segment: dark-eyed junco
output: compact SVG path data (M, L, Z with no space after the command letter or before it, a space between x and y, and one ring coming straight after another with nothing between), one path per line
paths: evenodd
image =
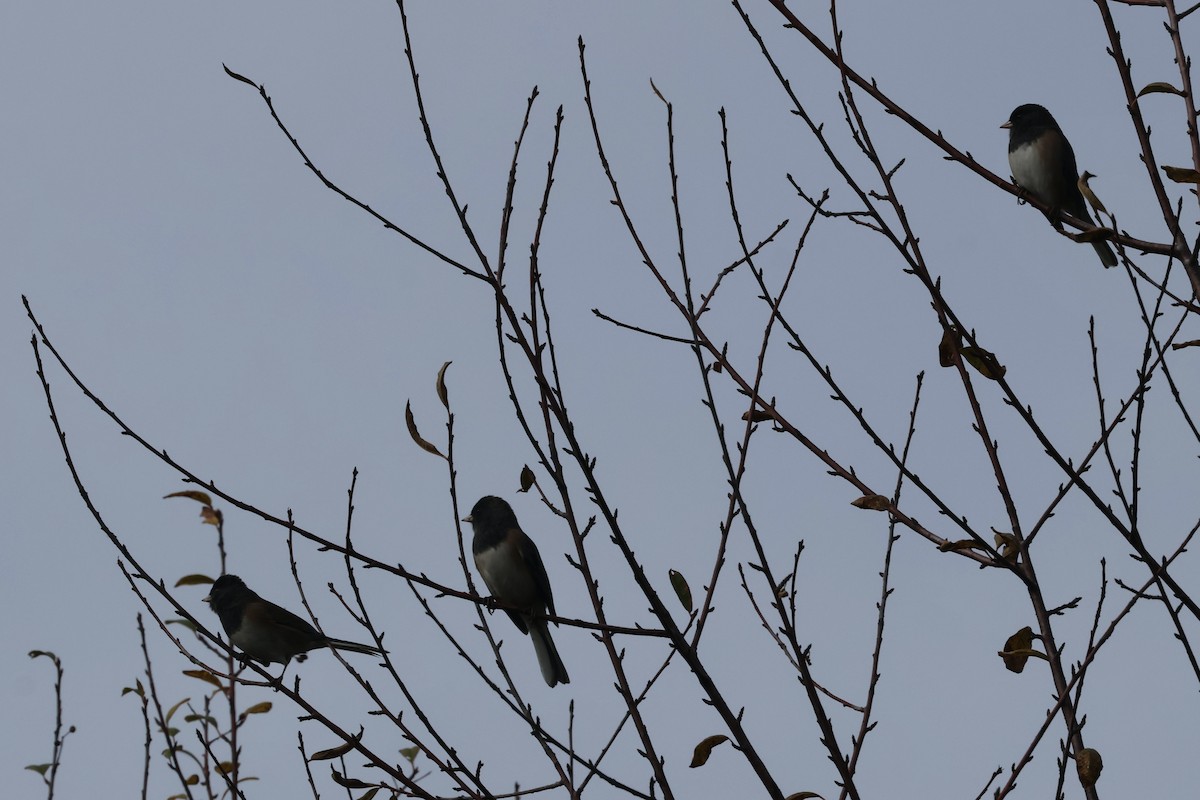
M380 656L385 652L372 646L326 637L305 620L281 607L262 598L253 591L236 575L225 574L215 580L205 600L219 617L223 627L231 642L248 656L264 664L281 663L286 667L291 659L304 660L308 651L326 647Z
M1034 104L1025 104L1016 108L1001 128L1009 129L1008 160L1015 183L1052 209L1048 218L1056 228L1061 228L1058 212L1062 210L1081 220L1094 224L1077 182L1079 177L1073 149L1053 117L1044 107ZM1093 241L1092 245L1105 267L1116 266L1118 262L1114 253L1105 241Z
M569 677L551 637L545 617L546 613L554 614L554 604L548 576L535 544L520 528L513 510L505 500L491 495L478 500L464 521L471 523L474 534L472 548L475 564L487 588L499 602L512 607L505 610L519 630L531 636L543 678L549 686L570 683Z

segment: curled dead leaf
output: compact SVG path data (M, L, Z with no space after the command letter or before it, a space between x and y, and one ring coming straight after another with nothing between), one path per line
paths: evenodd
M338 746L317 752L309 756L309 761L327 760L337 758L351 751L362 739L364 732L361 728L359 733L351 737L349 740Z
M664 96L657 87L654 82L651 78L650 83L653 92L663 103L668 103Z
M704 739L699 743L695 747L692 759L689 768L695 768L704 765L708 760L713 749L720 744L728 740L728 737L724 735L712 735Z
M530 490L536 482L536 475L528 465L524 465L521 471L519 480L520 484L519 492L524 493Z
M852 501L851 505L858 508L867 510L884 511L890 507L891 501L887 497L877 494L873 494L860 497Z
M410 436L417 445L422 449L432 454L445 458L436 446L421 437L415 423L415 419L411 409L411 402L406 403L405 415L406 423Z
M944 331L943 336L938 346L939 364L942 368L952 367L954 364L954 356L959 351L961 344L961 337L957 330L952 327L947 327Z
M983 377L993 380L998 380L1006 375L1006 367L1002 366L994 354L980 347L967 346L961 348L960 353Z
M1092 748L1084 748L1075 755L1078 776L1084 789L1093 787L1097 782L1103 767L1103 763L1100 753Z
M1030 657L1037 657L1048 660L1045 654L1032 648L1034 633L1030 627L1026 626L1015 633L1007 639L1003 650L998 653L1004 662L1007 669L1016 673L1021 673Z
M360 789L371 788L373 785L355 778L344 776L336 770L331 769L332 776L333 781L346 788L353 789Z
M1162 168L1169 179L1178 183L1200 183L1200 172L1191 168L1183 168L1171 166L1163 166Z
M445 375L447 368L451 365L452 361L447 361L442 366L439 371L436 382L436 389L438 397L445 408L449 409L448 397L448 393L445 381Z
M1155 93L1166 93L1184 96L1184 92L1167 82L1153 82L1148 84L1137 93L1136 97L1140 98L1144 95Z
M963 540L949 541L944 542L938 546L938 550L942 552L953 552L976 549L980 548L980 544L976 541L972 539L967 539Z
M1011 561L1018 559L1020 550L1016 536L1011 533L999 531L993 528L994 538L994 542L1002 557Z
M235 72L222 63L224 71L232 78L247 84L257 89L259 86L252 80L240 74Z
M212 506L212 501L211 496L204 492L198 491L181 491L166 495L163 499L176 498L176 497L192 499L206 506Z
M1107 213L1107 209L1090 187L1089 183L1090 179L1097 176L1087 171L1086 171L1078 178L1077 185L1084 197L1093 208L1100 213Z

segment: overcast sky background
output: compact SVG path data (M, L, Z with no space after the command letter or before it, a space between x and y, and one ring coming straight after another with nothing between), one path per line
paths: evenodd
M448 360L463 514L480 494L504 494L542 550L563 616L588 616L585 593L564 559L569 534L533 497L515 494L521 466L534 460L512 416L496 361L491 295L322 188L281 135L254 90L225 76L222 64L265 84L283 118L327 177L456 258L471 258L421 137L393 2L113 3L7 3L0 11L3 166L0 346L5 521L2 770L13 797L44 793L26 764L48 761L53 720L51 669L25 652L51 649L65 660L67 740L59 796L133 796L140 785L141 721L134 699L118 695L142 673L133 597L64 467L34 371L23 293L81 379L148 440L236 496L336 540L344 528L350 471L359 468L355 530L360 549L461 586L445 463L415 448L403 427L409 398L426 439L445 439L433 378ZM594 306L632 323L683 333L623 232L587 128L575 39L582 34L608 154L652 253L676 276L663 111L650 80L673 102L689 257L699 288L740 254L726 207L718 109L726 107L743 222L754 241L790 217L789 230L761 262L778 285L807 210L784 178L789 172L815 195L830 185L837 208L853 203L786 101L734 10L727 3L410 3L409 16L429 114L450 174L493 258L505 177L528 92L540 88L523 159L510 259L522 268L542 186L556 106L565 106L563 145L542 257L569 404L635 548L666 594L668 568L682 570L700 595L727 492L690 352L615 329L591 315ZM1066 454L1081 457L1097 430L1086 325L1094 314L1109 403L1131 391L1143 337L1124 270L1101 271L1092 249L1057 237L1041 217L941 154L860 97L887 158L908 160L897 181L929 262L955 308L1010 368L1009 377ZM848 60L911 112L1000 175L1007 174L1005 118L1016 104L1040 101L1058 117L1101 196L1135 236L1164 238L1099 20L1091 4L921 2L842 4ZM1051 681L1039 664L1013 676L994 654L1032 616L1020 585L905 534L897 546L877 727L858 773L864 796L974 797L993 770L1019 759L1050 701ZM926 294L883 243L843 220L817 224L786 312L886 437L901 443L917 371L927 370L914 469L981 529L1007 524L954 374L936 368L937 325ZM856 494L789 441L760 430L748 479L759 523L781 564L804 538L802 636L813 642L814 673L833 690L861 702L868 672L887 520L849 507ZM1086 738L1106 759L1100 790L1109 796L1187 796L1198 735L1194 682L1161 610L1146 603L1113 641L1088 680ZM188 501L159 499L184 487L177 475L117 431L50 366L59 412L93 501L143 562L165 580L218 570L212 536ZM398 581L369 573L361 578L398 664L468 761L482 760L495 789L552 779L533 740L474 679ZM837 794L802 692L727 571L705 653L786 790ZM1072 659L1083 651L1104 555L1112 574L1139 583L1144 576L1089 504L1072 495L1038 543L1039 570L1051 604L1086 597L1057 627ZM494 616L510 665L527 669L526 692L549 727L563 731L572 698L581 750L594 753L619 714L603 652L583 630L555 631L573 683L550 691L540 680L527 639ZM758 785L731 747L698 771L684 769L696 740L723 730L686 669L677 663L647 705L679 796L748 796ZM1160 387L1150 394L1143 528L1152 552L1170 552L1195 520L1196 449ZM768 387L819 442L885 494L896 477L799 356L780 346L769 363ZM835 73L763 2L746 2L800 95L865 179L842 127ZM249 796L301 796L306 790L295 747L295 712L284 700L243 734ZM267 598L299 611L281 530L226 508L231 568ZM989 385L980 387L1027 526L1036 519L1062 478ZM1179 80L1157 11L1115 8L1139 83ZM745 358L757 350L766 313L744 271L729 287L710 324ZM357 697L332 656L318 653L300 668L306 691L351 729L361 720ZM363 638L321 588L340 576L340 560L302 548L302 574L325 628L337 637ZM649 623L610 547L593 545L613 623ZM1177 99L1158 94L1144 102L1163 163L1189 164ZM184 660L150 629L164 700L202 695ZM1021 780L1028 796L1050 796L1059 722ZM434 605L489 665L469 604L442 598ZM661 643L628 641L631 670L645 676L662 654ZM645 773L628 737L612 768L630 781ZM911 514L952 539L955 531L913 492ZM1188 350L1174 361L1185 392L1200 390ZM216 627L197 586L178 593L199 618ZM741 398L721 384L726 420L739 418ZM795 4L823 32L825 4ZM835 712L844 748L858 719ZM1174 574L1195 587L1196 564L1184 558ZM151 796L177 791L157 767ZM382 753L406 743L374 727ZM744 536L735 538L731 561L752 558ZM310 725L310 749L334 744ZM280 699L254 689L243 700Z

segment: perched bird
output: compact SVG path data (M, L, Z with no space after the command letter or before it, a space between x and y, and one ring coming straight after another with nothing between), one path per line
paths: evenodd
M308 651L326 647L381 656L386 652L372 646L326 637L305 620L281 607L262 598L252 590L237 576L226 574L217 578L212 585L209 594L204 599L218 616L231 642L251 658L264 664L281 663L286 667L292 658L303 661Z
M504 609L520 631L531 636L543 678L549 686L569 683L570 679L551 637L545 617L546 613L554 614L554 604L548 576L535 544L521 529L513 510L504 499L487 495L478 501L464 520L472 525L474 534L472 548L475 564L487 588L500 603L513 607Z
M1056 228L1062 228L1058 211L1065 211L1075 218L1094 224L1078 184L1078 172L1073 149L1053 117L1044 107L1034 104L1025 104L1016 108L1001 128L1009 130L1008 158L1013 178L1018 185L1051 209L1048 218ZM1114 253L1105 241L1093 241L1092 245L1105 267L1116 266L1118 262Z

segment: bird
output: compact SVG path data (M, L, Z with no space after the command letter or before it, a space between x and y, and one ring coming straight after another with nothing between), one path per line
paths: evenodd
M204 599L218 616L229 640L247 656L265 665L282 663L285 671L291 659L305 660L307 652L325 647L380 656L387 652L376 647L327 637L305 620L285 609L262 598L252 590L237 575L223 574L214 581L208 594Z
M1072 147L1048 109L1036 104L1025 104L1017 107L1000 127L1009 130L1008 158L1013 178L1016 184L1050 208L1047 217L1055 227L1061 229L1059 211L1063 210L1079 220L1094 224L1078 184L1078 174L1075 156ZM1115 253L1105 241L1098 240L1091 243L1105 267L1115 267L1118 263Z
M544 615L556 613L548 576L536 545L522 530L510 505L500 497L486 496L478 501L463 521L471 524L473 531L472 551L475 564L486 586L496 600L508 607L504 609L520 631L531 636L542 676L550 687L571 682L552 638Z

